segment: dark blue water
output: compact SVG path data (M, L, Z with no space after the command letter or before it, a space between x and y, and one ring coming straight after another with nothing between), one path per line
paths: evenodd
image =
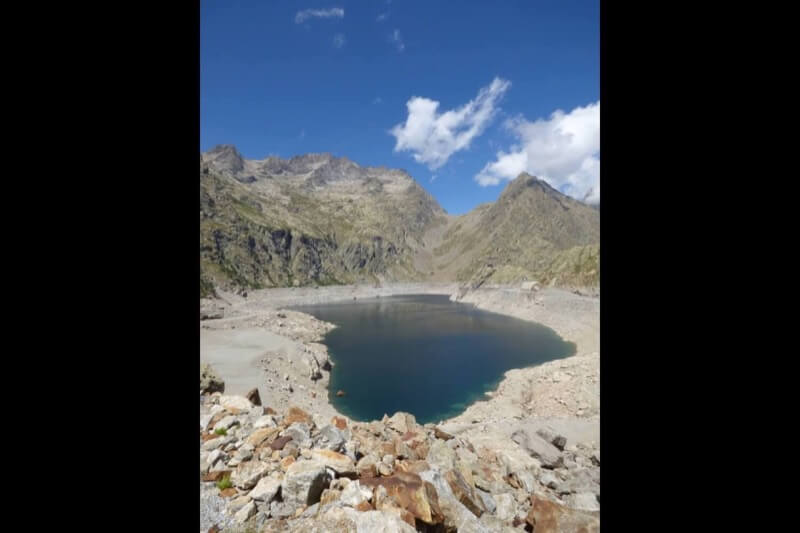
M329 388L330 401L341 412L356 420L365 421L402 411L413 413L419 423L435 422L461 414L473 401L485 399L485 392L494 390L506 371L574 355L576 344L562 340L553 330L541 325L476 309L470 305L451 302L445 295L405 295L347 302L292 307L338 326L324 338L333 364ZM338 389L347 392L343 398L335 396Z

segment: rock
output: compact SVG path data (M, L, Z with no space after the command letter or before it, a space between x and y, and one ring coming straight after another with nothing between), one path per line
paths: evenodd
M290 465L286 473L281 486L282 500L294 508L304 505L311 505L319 501L322 493L328 487L332 477L327 468L316 461L297 461Z
M553 445L560 450L563 451L565 447L567 442L566 438L562 436L557 434L553 431L548 428L541 428L536 431L536 434L543 438L544 440Z
M456 458L456 454L453 449L448 446L443 440L435 440L432 444L425 458L426 461L433 466L438 466L443 472L455 468Z
M218 471L210 472L202 477L202 482L216 482L222 479L227 476L230 476L232 472L229 470L224 470L222 471Z
M401 412L397 412L392 417L385 421L386 426L401 434L401 435L406 433L416 425L416 420L414 416L410 414Z
M263 415L256 420L253 425L253 429L267 428L272 427L276 427L277 423L273 416L269 415Z
M330 425L327 425L321 429L318 437L317 446L326 449L336 451L336 452L341 451L344 446L345 438L341 431L334 426Z
M358 461L356 468L356 473L360 478L371 477L377 477L377 464L381 461L375 454L367 454Z
M220 491L220 496L227 499L232 498L232 497L237 495L238 493L236 489L232 487L230 487Z
M453 438L455 438L450 434L443 431L437 427L435 427L434 430L434 435L437 439L441 439L447 441Z
M489 531L478 519L475 515L457 500L445 479L437 470L432 469L421 473L420 478L431 483L437 494L439 506L445 518L443 523L446 528L455 528L460 533L474 532L488 533Z
M291 441L293 437L289 435L285 435L276 439L269 445L272 450L283 450L286 444Z
M313 425L313 419L308 413L297 407L293 406L289 408L288 413L284 421L288 425L296 423L303 423L309 426Z
M231 481L233 485L242 490L248 490L254 487L261 478L267 474L269 469L266 463L258 461L249 461L239 465L233 473L231 477Z
M215 424L214 429L215 432L222 429L226 430L234 425L239 424L238 420L234 416L230 415L223 418Z
M295 422L282 432L282 436L290 436L297 444L302 443L310 438L310 429L308 424L303 422Z
M475 489L476 495L480 498L484 508L485 508L488 513L494 514L497 506L495 500L491 494L481 490Z
M474 493L474 489L467 483L461 473L457 470L451 470L445 473L444 477L451 489L455 498L468 509L477 517L481 516L485 510L484 506L478 496Z
M496 504L496 508L495 515L501 520L505 521L512 520L516 515L516 502L514 496L509 493L504 493L493 496Z
M262 428L254 431L245 439L245 443L257 448L268 439L279 431L278 428Z
M360 445L359 441L351 440L344 443L344 451L345 455L346 455L352 459L356 460L357 456L359 453Z
M225 386L224 382L213 370L209 364L202 364L200 370L200 389L201 393L205 393L224 392Z
M228 503L228 510L233 513L234 513L246 506L251 500L248 495L244 495L231 499Z
M200 418L200 431L202 432L207 430L214 415L210 414L205 414L207 415L201 415Z
M334 416L331 420L331 424L332 424L337 428L341 430L343 430L347 429L347 423L346 419L343 418L338 416Z
M588 511L600 511L600 506L596 494L589 492L584 492L570 495L565 499L568 506L576 509Z
M538 459L545 468L556 468L563 464L563 459L559 450L554 446L536 434L529 434L527 431L520 429L511 434L511 439L515 442L534 458Z
M216 449L210 453L206 461L209 465L213 466L216 462L224 456L224 452L220 449Z
M342 390L338 390L336 394L337 397L341 397L345 396L346 393Z
M255 515L257 510L255 503L251 501L248 503L237 512L235 513L234 517L235 521L239 523L243 523Z
M286 502L281 502L273 501L270 505L270 514L272 518L279 519L284 519L290 517L294 515L295 509L292 505Z
M394 470L392 464L388 464L382 461L376 465L378 473L382 476L391 476Z
M600 466L600 451L598 450L591 455L591 460L594 465L599 466Z
M345 455L330 450L320 449L313 449L311 452L311 460L334 470L340 475L349 474L355 474L356 470L354 461Z
M257 501L268 503L277 495L281 487L281 480L273 477L262 477L249 494L250 498Z
M261 401L259 393L258 388L254 388L248 392L245 397L255 406L261 406Z
M526 518L526 522L531 526L536 533L599 533L599 512L582 511L570 508L548 500L541 496L536 494L531 497L532 506Z
M367 486L362 486L358 480L351 483L344 488L340 496L340 501L344 504L355 508L363 502L368 502L372 499L373 495L372 489Z
M218 436L214 438L205 442L200 448L205 451L210 451L214 450L218 448L223 448L227 445L236 441L235 437L231 436Z
M226 409L231 409L231 408L249 411L253 406L251 402L247 398L240 396L224 395L219 397L219 404Z
M408 512L415 517L428 524L440 524L445 520L439 505L437 492L432 484L423 480L420 476L410 473L397 473L389 477L375 478L367 478L360 480L361 485L368 487L375 492L379 486L385 491L388 498L399 508ZM381 509L382 505L376 492L375 495L375 509Z
M544 486L555 490L559 483L559 482L555 475L548 471L543 471L539 478L539 482Z

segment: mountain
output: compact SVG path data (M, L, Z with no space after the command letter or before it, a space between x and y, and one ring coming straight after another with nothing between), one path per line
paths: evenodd
M565 196L537 178L524 174L509 183L495 204L483 204L463 216L450 216L406 171L381 167L363 167L348 159L327 154L308 154L285 159L274 157L248 161L231 145L222 145L200 155L200 222L201 296L213 292L215 285L229 289L397 281L445 280L507 282L531 279L558 285L596 286L599 281L599 210Z
M285 159L271 157L261 160L245 160L233 146L219 146L201 155L200 189L201 263L201 292L209 292L214 285L229 287L267 287L425 279L426 274L415 269L414 257L422 246L422 235L431 228L447 225L448 217L438 203L404 171L377 167L362 167L346 158L338 158L328 154L311 154Z
M534 279L546 284L573 286L596 287L599 283L599 210L565 195L538 178L523 173L508 184L497 201L491 204L483 204L454 221L442 238L442 242L434 251L440 276L465 282L476 276L485 276L485 281L505 283Z

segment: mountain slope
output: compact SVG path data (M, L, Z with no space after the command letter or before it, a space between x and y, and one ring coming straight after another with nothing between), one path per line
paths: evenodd
M414 268L413 257L425 231L435 226L446 224L447 217L437 202L403 171L360 166L345 158L336 158L328 154L311 154L286 160L272 157L260 161L244 160L232 146L221 146L202 155L200 176L201 262L201 288L216 285L228 287L265 287L422 279L425 275Z
M404 171L377 167L362 167L348 159L325 154L309 154L286 159L271 157L261 160L245 160L233 146L220 146L200 155L201 294L212 293L214 285L230 289L436 279L467 281L476 277L493 282L513 282L528 278L558 285L596 286L599 281L599 210L565 196L539 179L523 174L509 184L495 204L482 204L466 215L448 216L436 201Z
M524 173L509 183L495 204L481 204L471 212L456 219L442 238L442 244L434 250L437 268L445 278L466 281L475 276L484 276L487 281L506 283L531 278L547 284L585 286L597 286L599 281L599 211L552 188L544 181Z

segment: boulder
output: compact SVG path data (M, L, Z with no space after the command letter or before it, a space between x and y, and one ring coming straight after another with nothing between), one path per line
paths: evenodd
M317 446L321 448L332 450L337 452L342 450L346 440L344 435L341 430L331 425L327 425L320 429L317 439Z
M262 477L249 494L250 498L259 502L270 503L272 500L278 493L281 487L281 480L273 477Z
M239 423L235 416L230 415L223 418L217 422L214 426L214 432L221 430L226 430L234 425L239 424Z
M570 495L564 500L568 506L575 509L587 511L600 511L600 505L595 494L591 492L584 492Z
M600 529L599 518L599 512L590 512L573 509L549 500L535 493L531 498L532 505L525 521L531 526L536 533L598 533Z
M310 429L308 424L303 422L295 422L283 431L281 435L290 437L297 443L301 443L310 438Z
M536 434L543 438L544 440L553 445L560 450L563 451L565 447L567 442L566 438L556 433L548 428L541 428L536 431Z
M345 505L355 508L364 502L369 502L373 496L373 490L368 486L364 485L362 486L358 480L356 480L347 485L342 491L339 500Z
M248 392L245 397L255 406L261 406L261 401L259 393L258 388L254 388Z
M235 513L234 518L236 522L241 523L245 522L255 515L257 511L256 506L254 502L250 501L250 502L243 506L239 511Z
M559 450L553 445L545 440L537 434L531 434L525 430L520 429L511 434L511 439L515 442L531 456L539 460L544 468L557 468L563 464L563 459Z
M254 431L245 439L245 443L257 448L268 439L279 431L278 428L262 428Z
M272 415L263 415L256 419L253 425L254 429L257 429L269 427L276 427L277 423L275 419Z
M408 512L415 517L428 524L441 524L445 519L439 506L437 493L434 487L416 474L399 472L391 476L378 478L365 478L360 480L361 485L369 488L374 492L378 487L382 487L391 503L397 507ZM384 502L379 502L378 494L375 493L375 508L379 510Z
M397 412L390 418L385 417L383 421L387 427L401 434L405 434L416 426L416 420L414 416L410 414L402 412Z
M219 404L226 409L238 409L248 411L253 407L252 403L246 398L242 396L228 395L224 395L219 397Z
M319 501L322 493L328 486L333 477L326 467L316 461L309 461L305 460L295 462L288 467L281 486L282 500L294 509L306 505L311 505Z
M450 433L445 432L437 427L435 427L434 430L434 435L437 439L441 439L446 441L451 439L454 438L453 435L449 434Z
M231 477L231 481L233 485L242 490L248 490L253 488L261 478L268 473L269 468L266 463L258 461L249 461L240 464L233 473Z
M455 528L460 533L489 533L489 531L478 519L474 514L456 499L449 485L439 471L432 469L423 472L418 476L422 479L429 482L434 488L438 498L439 507L444 517L443 527L452 529Z
M354 461L345 455L330 450L320 449L311 449L311 460L319 464L332 469L340 475L351 475L356 473L356 469Z
M516 509L517 505L514 496L510 493L504 493L500 494L494 495L494 499L496 504L496 509L495 514L500 520L507 521L512 520L516 515Z
M287 443L289 443L294 438L290 435L285 435L276 439L269 445L272 450L283 450Z
M223 393L225 388L224 381L217 375L209 364L202 364L200 370L200 389L201 393L212 394L210 393L218 392Z
M482 500L475 494L473 487L468 484L461 473L457 470L451 470L445 473L444 477L451 489L455 498L468 509L477 517L481 516L485 510Z

